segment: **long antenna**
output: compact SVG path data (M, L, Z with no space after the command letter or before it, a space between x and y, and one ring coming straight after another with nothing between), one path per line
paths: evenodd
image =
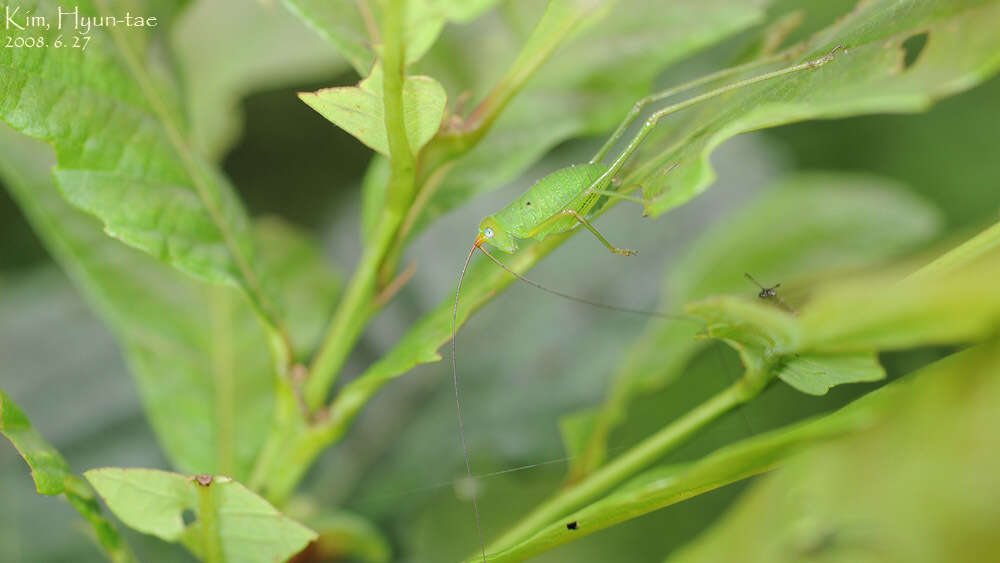
M520 274L495 257L480 244L473 248L473 253L476 247L491 260L507 272L521 281L550 294L573 301L595 307L613 311L667 319L684 320L701 323L702 321L692 316L634 309L607 304L563 293L547 287Z
M459 428L459 433L467 474L470 484L477 533L480 544L483 561L486 562L485 547L485 541L481 526L475 483L472 476L470 460L465 434L457 372L457 348L456 344L457 328L457 312L461 287L467 270L476 249L481 247L483 239L477 237L471 249L463 266L457 286L452 318L452 332L451 343L453 378L453 384Z

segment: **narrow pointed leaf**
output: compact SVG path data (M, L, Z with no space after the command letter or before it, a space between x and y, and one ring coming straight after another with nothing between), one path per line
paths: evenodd
M29 466L38 493L48 495L64 494L67 500L91 525L98 543L111 561L118 563L134 561L134 557L112 523L103 516L90 487L72 472L62 455L35 430L24 413L7 394L0 390L0 433L8 439Z

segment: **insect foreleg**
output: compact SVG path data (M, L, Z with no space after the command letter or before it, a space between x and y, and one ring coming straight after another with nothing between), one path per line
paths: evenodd
M796 72L817 68L828 63L842 47L838 45L829 53L823 57L771 72L766 73L736 82L693 97L678 103L670 105L655 112L649 117L635 136L607 170L591 184L587 191L601 189L621 170L624 164L656 126L659 120L666 116L673 114L703 102L723 95L738 89Z
M649 103L654 103L712 82L762 66L789 58L792 53L787 52L781 54L762 58L751 62L735 66L712 73L662 91L651 94L637 101L615 131L589 162L594 163L601 161L624 134L627 128Z

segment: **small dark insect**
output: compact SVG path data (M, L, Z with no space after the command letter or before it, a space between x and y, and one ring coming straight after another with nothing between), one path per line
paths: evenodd
M528 206L532 205L531 204L530 200L529 202L526 202L527 207Z
M781 306L781 307L794 314L796 313L795 309L782 300L778 295L777 289L782 285L779 283L770 287L766 287L761 284L748 273L745 272L745 277L760 288L760 292L758 294L758 298L766 300L773 300Z
M751 274L745 272L745 277L758 286L761 290L757 296L762 299L766 299L770 298L777 297L777 289L782 285L779 283L771 287L766 287L761 284L750 275Z
M567 523L566 527L570 530L577 530L578 528L578 522L574 521L573 522Z
M194 481L198 483L199 485L203 486L207 486L211 485L214 479L213 475L209 474L200 474L195 476L194 477Z

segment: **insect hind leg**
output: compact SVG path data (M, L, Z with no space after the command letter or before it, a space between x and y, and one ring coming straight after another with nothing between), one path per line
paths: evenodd
M624 249L616 247L607 239L585 218L577 211L571 209L567 209L560 212L561 215L566 215L571 216L586 228L607 248L613 253L625 256L638 255L638 251L628 249Z

